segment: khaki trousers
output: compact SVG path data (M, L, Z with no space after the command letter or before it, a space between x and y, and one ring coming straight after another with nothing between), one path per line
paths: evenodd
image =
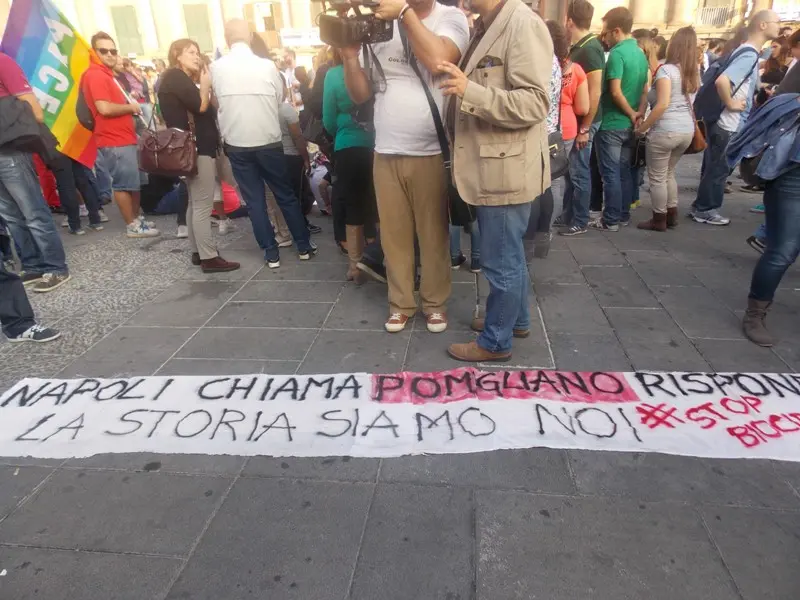
M216 184L216 159L206 156L197 156L198 172L196 176L187 178L188 197L187 224L190 244L193 252L198 252L202 261L218 256L211 229L211 216L213 209L214 195Z
M415 271L415 232L419 243L421 270L420 295L424 314L443 311L451 292L451 263L449 253L449 233L446 194L446 182L442 156L405 156L376 154L374 160L374 179L381 232L380 236L387 272L390 313L401 313L411 317L417 312L417 305L414 295Z
M693 139L693 133L665 133L652 133L647 136L646 159L652 207L654 213L666 213L668 208L678 208L678 188L675 171L678 162Z

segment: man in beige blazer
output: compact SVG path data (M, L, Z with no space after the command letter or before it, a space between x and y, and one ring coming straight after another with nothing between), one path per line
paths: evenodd
M532 201L550 186L549 156L545 120L549 109L548 84L551 74L553 45L544 21L519 0L472 0L470 8L479 14L469 46L458 67L448 63L441 64L438 71L445 74L441 86L446 96L445 114L453 148L453 179L463 200L477 207L477 218L481 236L481 266L490 286L485 319L475 319L472 328L481 332L476 342L451 345L448 351L454 359L471 362L502 361L511 358L512 337L527 338L530 330L528 299L530 284L522 240L528 224Z

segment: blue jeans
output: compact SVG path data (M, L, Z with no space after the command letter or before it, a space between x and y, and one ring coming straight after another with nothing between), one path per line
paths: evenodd
M603 221L608 225L615 225L630 220L630 206L633 200L634 186L633 176L631 165L633 134L632 130L602 130L598 132L595 141L597 145L598 161L603 182L604 198Z
M104 201L110 202L113 198L112 182L111 177L107 170L104 166L99 157L95 164L95 177L97 189L97 193L102 203Z
M7 271L4 264L0 261L0 323L3 333L8 337L17 337L36 324L33 310L30 304L22 282L18 275Z
M726 181L731 172L727 162L726 149L732 134L715 123L708 128L707 137L707 146L703 158L703 170L695 201L692 205L693 212L705 213L719 209L723 204Z
M470 233L470 257L472 261L479 260L481 253L480 246L481 242L480 229L477 221L471 224ZM462 227L450 225L450 253L451 259L456 259L462 254L460 245Z
M766 228L768 232L765 251L760 258L753 272L749 297L761 301L772 301L776 290L785 272L795 261L800 253L800 167L796 167L774 180L766 183L764 197Z
M599 127L599 123L592 125L589 132L589 141L586 147L580 150L573 144L569 154L569 170L565 178L565 189L563 201L563 209L561 217L565 223L581 227L586 227L588 223L592 189L590 163L593 141Z
M227 154L230 161L233 173L247 207L256 240L268 260L275 260L280 256L274 232L267 213L265 184L269 186L284 217L300 253L308 252L311 248L309 232L301 208L299 199L295 195L288 178L285 158L282 148L263 148L255 150L229 150Z
M17 245L23 269L28 272L65 274L68 272L64 249L52 215L42 193L31 155L26 153L12 151L0 153L0 214L7 224L12 237Z
M531 210L531 202L521 204L500 206L477 206L477 218L481 234L481 266L490 287L490 291L487 301L484 331L479 336L477 342L480 347L491 352L509 352L512 345L513 329L530 329L530 315L528 305L530 282L523 244L523 237L527 229Z

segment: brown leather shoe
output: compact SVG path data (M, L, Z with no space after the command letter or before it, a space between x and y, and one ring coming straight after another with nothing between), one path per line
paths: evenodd
M478 332L483 332L485 325L485 318L480 317L478 318L474 318L471 324L471 330ZM513 329L513 337L522 339L526 338L530 336L530 329Z
M218 256L211 259L201 260L201 268L204 273L213 273L228 272L236 270L240 268L240 263L227 261L220 256Z
M199 253L196 252L191 254L191 261L194 266L199 266L201 265L201 261Z
M679 220L678 215L678 210L677 206L672 208L667 208L667 228L674 228L678 227Z
M665 232L667 229L667 217L666 213L659 213L653 212L650 220L637 224L637 229Z
M509 360L512 357L511 352L501 353L497 353L491 352L482 348L474 341L461 344L452 344L448 349L449 356L459 361L466 362L500 362Z

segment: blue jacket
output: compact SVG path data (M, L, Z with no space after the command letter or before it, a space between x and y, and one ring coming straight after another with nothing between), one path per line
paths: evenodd
M742 160L763 154L755 174L765 181L771 181L788 171L800 165L800 93L776 95L752 113L742 129L732 137L727 149L727 158L729 166L733 168Z

